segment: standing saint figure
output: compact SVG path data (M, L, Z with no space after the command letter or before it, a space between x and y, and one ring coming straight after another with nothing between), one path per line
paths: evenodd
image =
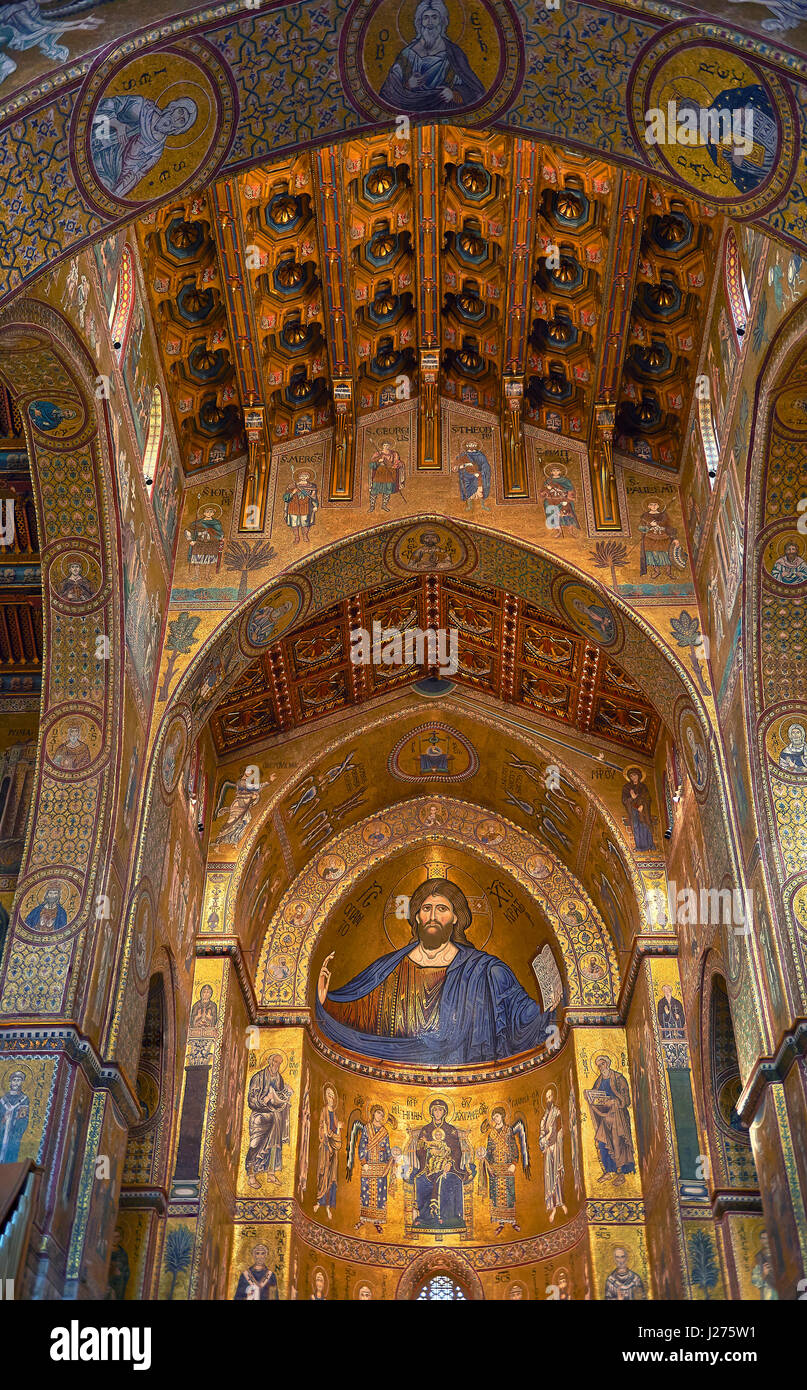
M252 1248L252 1264L241 1271L234 1296L234 1301L263 1301L278 1300L279 1295L276 1275L267 1265L268 1247L261 1243Z
M554 1087L548 1087L546 1093L546 1108L541 1121L539 1136L539 1146L544 1156L545 1206L552 1224L559 1208L566 1216L567 1210L563 1193L564 1164L563 1149L563 1128L561 1112L556 1102L556 1092Z
M201 514L184 533L189 542L187 558L189 566L215 566L215 572L219 571L225 539L222 524L216 512L221 510L215 505L210 505L202 508Z
M249 1084L247 1102L250 1109L249 1128L250 1143L245 1160L248 1186L255 1189L261 1188L256 1173L265 1173L270 1182L278 1184L280 1180L277 1175L282 1166L283 1146L289 1142L290 1128L290 1109L293 1092L281 1075L282 1055L270 1055L267 1065L253 1076Z
M546 480L540 494L544 507L546 529L557 531L560 539L577 537L580 533L580 527L574 504L577 491L561 463L548 464L544 471Z
M627 1250L621 1246L614 1246L613 1251L615 1266L606 1279L605 1301L630 1301L645 1300L646 1296L643 1281L637 1272L629 1268Z
M483 1122L482 1133L486 1143L483 1165L487 1182L490 1205L490 1221L497 1224L496 1235L501 1234L508 1224L516 1231L521 1230L516 1218L516 1191L515 1174L520 1159L526 1177L531 1178L526 1125L520 1116L509 1126L504 1106L496 1106L491 1110L489 1123Z
M10 1163L18 1161L20 1143L28 1126L30 1110L29 1098L24 1090L25 1074L19 1070L11 1072L8 1078L8 1089L0 1098L0 1163Z
M666 509L658 499L648 499L645 509L641 515L638 528L642 537L640 549L640 574L655 578L662 574L666 568L668 578L674 579L674 551L677 544L677 532L670 520Z
M465 501L467 510L471 510L474 500L480 501L482 510L490 510L488 503L492 479L491 467L487 456L474 439L468 439L464 450L457 459L455 466L457 472L461 498Z
M472 69L462 48L445 37L449 26L449 12L443 0L421 0L415 11L414 22L416 39L398 53L382 85L379 95L394 111L417 112L470 106L484 98L485 88Z
M626 769L625 775L627 779L622 789L622 801L629 818L633 833L635 849L639 851L655 851L653 834L650 792L644 780L644 774L639 767L634 766Z
M320 1206L324 1206L328 1220L332 1220L332 1210L336 1202L338 1178L338 1157L342 1124L336 1117L336 1109L338 1102L336 1091L332 1085L326 1084L323 1093L325 1104L320 1114L316 1199L313 1209L316 1213Z
M395 493L402 493L406 474L405 464L391 442L386 441L370 457L369 465L370 483L370 493L369 510L374 511L377 499L381 497L381 510L388 511L391 496Z
M300 534L307 542L310 538L310 533L315 521L319 503L318 489L314 471L303 469L296 475L292 472L293 481L291 487L283 494L285 522L292 532L295 546L299 543Z
M662 1039L682 1039L686 1037L684 1012L682 1003L677 997L673 996L671 986L665 982L662 989L662 998L658 1000L657 1013Z
M235 845L239 842L252 818L252 808L259 801L262 790L260 784L256 786L248 765L235 784L228 780L224 781L220 787L218 800L214 814L214 820L220 816L226 792L232 788L235 794L228 810L226 823L213 842L216 847L225 844Z
M311 1118L310 1091L310 1071L306 1068L304 1084L300 1128L299 1169L299 1193L301 1200L306 1191L308 1176Z
M625 1077L612 1069L610 1058L601 1054L594 1059L599 1075L593 1087L584 1092L595 1127L595 1138L603 1170L600 1181L613 1179L616 1184L624 1183L626 1174L635 1172L635 1162L629 1115L630 1099L629 1085Z
M366 1221L371 1221L379 1235L387 1219L388 1186L394 1162L387 1126L384 1107L374 1103L370 1108L368 1121L363 1123L360 1112L353 1112L348 1123L348 1151L346 1172L347 1180L351 1180L357 1155L361 1168L360 1191L360 1214L355 1229L359 1230Z

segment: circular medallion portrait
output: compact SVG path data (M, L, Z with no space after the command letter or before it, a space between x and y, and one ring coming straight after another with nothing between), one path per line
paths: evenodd
M340 855L329 853L322 856L317 863L317 872L326 883L335 883L342 877L346 869L346 862Z
M50 397L33 400L28 404L28 415L34 432L51 440L66 440L79 433L84 425L85 416L78 397Z
M179 780L185 753L187 734L185 720L178 716L172 720L167 731L163 745L160 768L163 788L167 795L171 795L175 789Z
M77 714L64 716L53 725L46 736L45 747L48 760L54 768L67 772L79 772L89 767L101 750L101 732L95 721Z
M362 839L371 849L381 849L388 843L392 835L391 827L384 821L380 820L372 820L362 828Z
M777 422L785 428L789 433L800 435L807 433L807 400L802 386L783 391L776 400L775 411Z
M798 780L807 779L807 716L802 709L774 721L768 729L765 738L766 748L770 761L779 771L790 775L786 780Z
M20 920L27 928L38 933L54 933L69 925L75 917L80 901L79 891L75 885L63 879L54 879L41 882L26 893L20 907Z
M94 559L84 554L71 551L55 560L50 569L50 585L54 596L66 603L79 604L91 601L100 590L102 579L100 567Z
M773 71L748 61L736 51L705 41L701 28L671 24L644 53L629 78L628 106L634 140L651 165L695 190L699 196L729 211L751 215L778 203L789 183L798 147L798 123L793 100Z
M679 743L682 750L688 773L694 789L699 796L706 791L709 775L709 757L701 727L693 711L686 708L678 719Z
M469 543L454 531L439 523L429 523L407 528L390 543L385 554L385 565L395 574L404 574L434 572L467 572L475 567L475 556L472 557Z
M801 536L795 530L783 532L767 544L763 552L762 563L764 573L779 586L788 590L802 589L807 583L807 537Z
M553 870L551 864L546 858L541 855L532 855L525 862L525 868L530 877L537 881L541 881L551 876Z
M386 119L390 113L414 119L443 114L454 117L473 110L475 124L488 123L510 106L521 85L523 74L523 47L519 28L507 0L499 0L496 5L483 0L469 8L459 0L357 0L350 12L342 32L340 59L345 88L358 108L373 119Z
M145 983L148 977L150 967L152 942L151 919L151 907L148 898L143 897L138 907L132 945L132 955L137 977L141 984Z
M235 131L237 100L232 74L202 39L188 38L161 48L147 47L120 65L120 58L102 59L91 72L75 112L72 143L77 180L91 203L111 216L159 198L208 183L227 152Z
M555 586L555 599L558 606L573 628L593 644L610 651L616 650L621 643L621 628L617 618L604 596L582 581L564 578Z
M499 821L491 818L483 820L475 827L475 838L484 846L493 847L502 843L506 834L505 826Z
M242 628L242 632L246 643L253 651L261 650L275 641L291 627L301 613L304 602L303 589L299 583L286 582L271 590L248 615Z

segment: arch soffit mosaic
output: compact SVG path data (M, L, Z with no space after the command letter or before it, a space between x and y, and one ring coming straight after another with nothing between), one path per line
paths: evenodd
M306 763L295 769L260 810L244 841L230 872L224 933L235 935L239 904L239 894L255 848L266 833L283 800L290 794L293 786L303 784L323 764L338 759L348 743L354 741L356 732L344 731ZM618 848L630 878L637 909L638 932L649 930L644 887L639 870L622 831L612 814L593 788L558 756L557 750L549 751L541 742L541 731L538 727L528 743L524 734L507 733L515 745L521 744L531 757L557 764L562 774L575 788L594 811L596 819L588 837L589 841L597 829L606 830ZM485 725L493 730L501 728L494 711L469 711L466 707L458 708L449 696L440 701L440 718L460 713L471 725ZM363 723L361 736L366 737L388 724L399 724L402 718L417 718L418 710L414 707L404 715L381 711L370 723ZM444 790L413 784L410 802L437 802L442 806L446 800ZM475 790L475 805L501 820L501 808L490 798L486 800L487 782ZM524 831L533 841L536 853L543 853L549 848L541 838ZM554 850L554 854L573 877L577 877L576 869ZM208 872L215 873L218 868L230 870L230 863L208 863ZM333 841L333 836L314 852L318 856L329 851ZM400 797L402 787L390 780L389 787ZM383 802L374 814L383 815L391 802Z
M782 628L792 637L803 634L807 604L804 582L786 587L776 584L765 560L770 546L791 535L803 548L803 512L785 510L787 496L792 492L794 503L807 494L807 467L804 462L807 431L801 423L784 425L776 408L798 387L802 397L807 391L807 305L800 304L790 313L770 346L758 378L746 480L744 625L750 652L744 667L746 728L753 782L766 832L761 835L761 852L769 883L777 887L785 911L773 911L773 928L794 965L802 1004L807 998L807 873L804 860L803 813L807 777L796 770L783 772L772 741L776 730L793 723L805 728L804 665L790 650L786 664L780 662ZM772 461L775 434L801 450L800 461L774 483ZM776 486L783 495L774 506L772 492Z
M107 860L102 848L114 815L122 672L122 598L118 550L108 523L116 514L105 418L99 414L94 393L96 366L66 320L52 307L24 298L0 316L0 371L14 393L23 415L34 487L43 578L43 628L46 659L36 779L12 918L12 949L8 954L1 1006L3 1013L62 1013L75 1007L84 972L75 967L97 895L105 889L98 873ZM60 599L51 580L67 553L76 550L96 564L102 580L92 598L75 606ZM79 773L64 774L45 756L49 734L61 739L66 715L83 722L85 734L92 729L91 760ZM60 887L62 924L42 935L35 915L49 883ZM75 816L76 833L68 843L61 834L65 815ZM98 658L97 637L110 638L109 658ZM30 410L40 401L52 408L37 414L37 428Z
M385 847L385 858L414 847L418 840L427 845L463 849L512 877L534 902L550 926L564 961L571 1007L616 1009L621 980L615 946L598 912L585 890L549 848L499 815L504 835L500 845L481 844L474 832L479 824L489 818L488 810L456 799L442 798L447 819L438 832L427 831L419 821L418 810L432 799L426 797L387 808L383 819L391 832ZM310 964L316 946L334 912L378 861L378 850L364 841L362 829L376 819L372 816L332 838L294 880L267 927L258 967L256 991L260 1008L307 1007ZM338 858L346 865L336 884L327 882L316 867L325 854ZM289 980L267 981L268 967L275 955L295 959ZM563 918L562 904L569 897L584 905L582 920L571 927ZM536 880L525 866L535 855L552 865L547 877ZM580 962L584 956L595 962L588 979L581 973ZM294 912L294 904L306 904L305 915Z
M50 198L54 225L70 206L74 240L64 255L92 241L102 214L105 232L125 223L133 214L195 189L232 170L254 166L273 150L312 144L345 133L384 129L395 117L368 87L368 71L357 30L374 7L360 0L346 10L333 0L324 6L273 6L268 14L191 11L157 27L145 27L38 78L10 94L0 116L14 122L21 145L31 141L43 106L56 127L41 192ZM514 7L499 2L496 25L505 74L485 104L473 107L480 121L601 156L604 140L611 159L691 192L697 180L682 178L641 137L642 111L660 102L659 72L682 45L699 43L743 66L747 81L762 81L779 126L778 161L759 187L759 178L724 202L732 212L755 219L772 236L803 246L799 198L791 192L799 145L800 78L807 68L803 57L757 33L721 23L709 15L670 19L640 0L629 9L598 3L573 18L547 11L538 42L526 49L531 30ZM157 48L168 58L163 85L194 77L212 117L183 160L167 162L167 177L155 179L163 196L135 202L120 192L96 169L89 134L99 100L115 100L126 72L137 83L145 57ZM589 68L591 33L609 53L607 105L597 89L573 111L555 109L547 93L556 91L546 72L566 72L570 64L560 45L577 44L578 65ZM34 276L53 256L53 248L30 222L24 198L13 212L10 233L18 264L27 266L4 291ZM309 56L310 68L296 69L298 128L288 131L288 102L271 103L271 69L295 50ZM263 91L255 90L255 67L268 67ZM8 183L6 205L11 208L19 185ZM333 130L322 129L322 110L332 113ZM274 121L286 124L285 136L272 139ZM73 165L67 159L68 144L77 150ZM618 84L620 101L613 102L613 87ZM528 61L538 49L541 62ZM54 163L63 177L53 178Z

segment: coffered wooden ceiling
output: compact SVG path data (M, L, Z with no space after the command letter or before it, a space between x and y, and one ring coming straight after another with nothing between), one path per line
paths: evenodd
M243 674L211 719L218 754L227 755L263 739L304 725L437 673L436 668L414 663L397 665L352 664L350 653L350 630L361 627L371 634L375 622L383 629L454 628L458 634L458 670L453 679L459 684L537 712L582 733L592 733L639 754L653 755L660 728L660 716L619 665L557 620L502 591L431 573L366 592L319 615L316 620L274 645Z
M440 466L437 409L440 395L497 411L510 404L519 418L590 443L596 438L598 406L609 403L616 418L615 445L672 469L678 466L721 225L694 201L640 176L565 150L498 133L470 132L447 125L413 126L406 141L382 133L272 162L151 215L137 226L148 286L188 470L224 461L245 448L245 407L252 450L268 456L272 443L334 424L337 439L331 497L350 495L349 445L357 417L409 395L419 395L420 466Z

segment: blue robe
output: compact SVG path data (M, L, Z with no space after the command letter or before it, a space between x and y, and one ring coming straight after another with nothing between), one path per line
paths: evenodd
M41 915L44 909L44 901L32 909L24 920L26 926L35 928L39 926ZM66 925L67 921L67 914L64 907L61 903L57 906L54 921L47 929L52 930L57 930Z
M478 477L470 469L461 468L458 474L460 492L462 500L467 501L475 495L481 482L482 499L487 500L490 492L492 477L490 464L485 453L480 450L470 449L465 451L465 456L478 471Z
M333 1018L317 998L316 1015L319 1030L340 1047L362 1055L405 1064L448 1066L497 1062L537 1047L548 1035L554 1022L554 1010L546 1014L527 993L508 966L496 957L469 945L457 944L457 954L447 968L442 987L436 1027L417 1036L394 1037L362 1032ZM363 998L384 981L403 958L416 948L415 941L376 960L346 985L330 992L326 998L338 1004Z

